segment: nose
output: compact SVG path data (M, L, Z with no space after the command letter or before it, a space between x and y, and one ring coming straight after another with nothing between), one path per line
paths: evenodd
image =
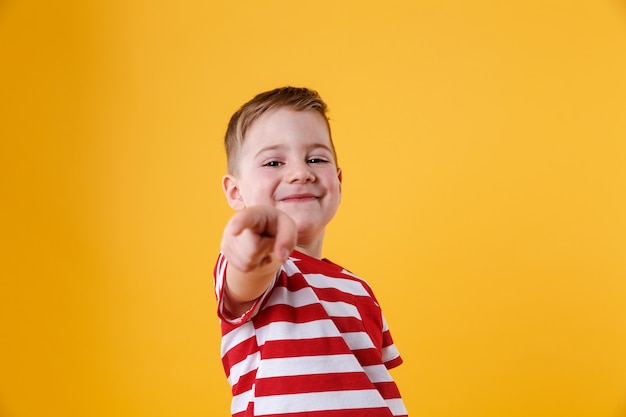
M312 182L315 180L315 176L309 164L305 162L299 163L292 163L289 168L287 175L288 182L293 183L291 182L301 183Z

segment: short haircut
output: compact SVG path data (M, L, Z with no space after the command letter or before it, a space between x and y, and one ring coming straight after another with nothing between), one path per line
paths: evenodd
M227 157L227 166L229 174L235 174L237 170L237 163L246 132L255 120L268 111L279 108L286 107L296 111L315 111L322 115L326 123L328 129L333 155L337 163L337 158L335 148L332 139L327 111L327 105L316 91L306 88L287 86L261 93L243 105L238 111L234 113L229 122L224 141Z

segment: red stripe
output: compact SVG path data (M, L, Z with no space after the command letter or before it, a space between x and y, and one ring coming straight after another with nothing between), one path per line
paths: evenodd
M249 355L253 353L258 352L258 348L255 336L247 339L233 347L229 349L222 359L222 363L225 369L229 370L234 365L245 359Z
M358 409L329 410L309 412L293 413L288 414L289 417L393 417L390 410L387 408L360 408ZM263 417L285 417L288 415L282 414L268 414ZM408 417L406 416L395 416L398 417Z
M389 330L385 330L387 331L384 331L382 337L383 337L382 346L385 347L389 346L394 344L391 334Z
M383 398L387 400L394 399L400 399L401 397L399 390L397 386L394 382L380 382L374 384L376 388L380 393Z
M336 391L351 390L369 390L374 389L373 383L362 373L330 373L324 374L289 376L256 379L255 392L257 397L273 395L293 394Z
M384 364L388 370L396 367L402 364L403 362L402 358L399 355L398 357L392 360L385 362Z
M282 287L289 288L289 290L294 292L306 288L310 288L307 282L302 275L296 274L288 277L286 273L281 273L274 287Z
M273 322L280 321L295 323L305 323L320 320L328 319L328 315L320 304L312 304L300 307L294 307L283 304L279 304L277 305L267 306L255 319L254 324L257 329Z
M233 385L232 390L232 395L237 395L250 390L255 382L257 370L256 369L240 377L237 383Z
M339 337L329 338L297 339L284 341L280 340L270 341L266 342L263 351L263 359L283 358L294 357L344 354L348 354L352 353L345 342L343 338Z
M364 366L378 365L382 363L381 353L377 350L372 348L370 349L366 349L356 350L352 352L354 354L361 365Z

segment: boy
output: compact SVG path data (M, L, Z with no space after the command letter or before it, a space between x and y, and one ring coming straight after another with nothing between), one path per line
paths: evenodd
M229 173L223 177L223 190L230 206L237 211L225 227L219 256L214 271L215 287L222 330L222 360L233 395L231 412L234 417L262 416L368 416L375 417L406 416L407 412L397 387L388 371L402 362L372 291L364 281L321 256L325 228L335 214L341 198L342 171L338 167L325 105L317 92L304 88L285 87L259 94L239 109L230 120L225 139Z

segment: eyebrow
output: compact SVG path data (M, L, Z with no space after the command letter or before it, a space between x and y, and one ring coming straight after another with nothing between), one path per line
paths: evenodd
M287 147L284 145L280 144L278 145L274 145L265 147L259 150L254 156L255 158L264 153L269 151L280 150Z
M289 147L283 144L276 144L278 145L273 145L265 147L261 149L255 154L255 158L264 153L269 151L282 150ZM333 154L332 149L328 146L322 143L314 143L307 147L307 151L320 148L325 150Z

